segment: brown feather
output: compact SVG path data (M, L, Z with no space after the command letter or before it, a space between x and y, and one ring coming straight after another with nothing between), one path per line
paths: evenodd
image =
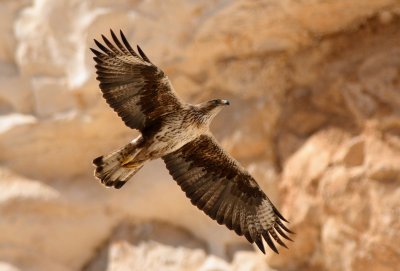
M265 249L262 240L262 236L273 251L278 252L270 236L283 246L287 247L277 235L281 234L284 238L288 237L280 229L275 232L268 230L278 226L287 231L281 220L286 221L262 191L256 182L236 161L223 151L212 137L205 135L201 135L174 152L163 157L169 172L181 187L193 204L219 223L224 224L239 235L244 235L250 243L255 243L261 251L265 253Z
M145 131L151 131L150 126L154 128L154 123L160 123L165 115L174 110L179 110L183 105L173 90L169 81L162 71L150 62L145 54L140 49L140 56L132 49L122 31L120 31L122 42L118 39L112 30L110 31L113 43L102 34L104 45L97 40L93 40L100 50L90 48L95 56L97 75L97 79L100 83L100 88L107 102L122 119L128 127Z

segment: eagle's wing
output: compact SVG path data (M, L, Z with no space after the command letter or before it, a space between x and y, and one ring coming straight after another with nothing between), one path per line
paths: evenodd
M265 254L262 237L273 250L279 253L270 237L282 246L287 247L278 236L291 240L284 232L293 233L283 224L282 220L287 222L274 206L249 173L245 170L219 146L215 139L207 135L202 135L175 151L163 157L163 158L170 173L180 186L192 203L220 224L224 224L239 235L244 235L250 243L255 242L261 251Z
M95 55L94 59L96 62L97 78L100 82L100 88L108 104L115 110L129 128L142 130L149 126L151 122L158 119L164 115L179 109L182 107L182 103L176 95L168 78L163 71L153 64L138 46L139 55L133 50L122 32L120 32L122 44L111 29L111 35L115 45L102 35L103 40L106 46L95 40L96 45L101 49L101 52L95 49L90 48Z

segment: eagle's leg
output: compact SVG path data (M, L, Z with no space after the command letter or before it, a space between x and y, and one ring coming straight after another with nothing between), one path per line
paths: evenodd
M95 172L95 176L100 179L103 184L109 187L113 187L118 189L122 187L136 172L142 168L144 161L136 161L135 158L138 153L142 150L143 142L142 136L140 136L122 148L108 155L104 156L100 156L93 160L93 163L96 167Z

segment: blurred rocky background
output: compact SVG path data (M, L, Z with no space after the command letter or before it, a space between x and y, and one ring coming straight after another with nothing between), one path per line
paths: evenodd
M209 1L179 0L160 1L150 0L0 0L0 240L0 270L13 271L22 270L93 271L142 270L257 271L266 270L399 271L400 258L400 0L278 0L252 1L215 0ZM228 98L232 104L216 118L212 129L223 146L249 170L291 223L290 228L297 232L288 250L281 248L279 256L270 252L263 255L224 227L217 224L192 205L168 174L162 161L155 161L147 165L121 190L106 189L93 178L92 158L120 147L133 138L136 132L127 128L101 97L95 77L94 64L89 48L94 46L93 39L109 33L110 28L124 31L132 44L140 44L148 56L167 73L180 96L189 102L195 103L214 98Z

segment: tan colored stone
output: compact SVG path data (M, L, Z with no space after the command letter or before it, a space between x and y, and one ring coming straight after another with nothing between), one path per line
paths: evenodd
M189 233L184 230L165 223L148 222L142 223L131 224L126 223L117 227L107 245L103 247L99 254L100 257L96 257L94 261L89 263L85 269L86 271L95 270L108 270L112 271L125 270L128 266L130 270L161 270L193 270L203 262L206 257L204 244Z
M282 259L275 256L272 260L275 266L282 266L283 262L306 257L311 259L308 263L311 267L316 268L324 267L328 270L358 270L362 266L368 270L395 270L396 263L400 260L395 254L397 249L392 246L399 237L393 232L399 229L400 221L396 213L399 208L393 205L400 191L396 184L398 180L392 174L382 176L391 176L390 182L374 182L368 174L371 168L362 166L350 168L345 164L333 164L315 179L313 183L317 190L309 189L308 178L296 179L291 176L304 176L301 168L295 168L290 166L297 162L307 161L298 154L292 158L285 169L289 173L283 175L286 194L286 206L290 205L290 218L296 231L306 233L306 229L321 232L322 238L319 245L308 240L314 240L315 235L307 233L310 237L306 240L296 238L296 246L311 246L310 254L306 254L307 249L301 248L301 256L284 254ZM366 160L378 158L380 162L378 168L382 168L382 164L391 163L392 159L388 159L392 150L387 149L387 145L378 138L368 135L365 139L364 149ZM347 157L349 152L362 141L356 137L351 139L342 136L342 142L339 146L345 150L339 149L339 153L346 153L342 158ZM366 260L362 253L382 259L368 267L360 264ZM309 158L305 168L314 158L313 153L309 153ZM378 243L385 248L375 251ZM331 157L337 158L337 153L332 152ZM324 147L322 152L327 152L330 148ZM375 245L370 245L372 239ZM307 148L307 144L300 150ZM318 245L323 246L317 250Z
M62 80L40 79L42 80L33 80L33 93L35 105L35 112L38 116L43 117L48 117L60 112L70 111L74 110L77 106L72 92L68 92L66 87L66 83Z
M347 167L351 167L360 166L363 164L364 160L364 155L365 143L363 139L363 138L358 137L352 139L348 142L342 146L341 146L333 159L337 162L342 163Z
M271 265L278 270L397 270L399 264L400 213L399 204L400 152L399 81L400 3L396 0L307 1L287 0L190 1L180 0L159 1L61 0L3 0L0 5L0 27L4 36L0 44L0 162L5 171L0 171L0 268L12 270L105 270L128 270L132 267L160 270L269 270ZM93 177L92 158L121 147L138 134L128 129L102 99L95 77L93 56L89 49L110 28L124 31L132 45L140 44L152 61L166 72L180 96L191 103L217 98L228 98L232 104L215 119L211 129L224 147L251 172L290 223L289 227L295 231L294 243L288 242L289 251L281 247L279 256L270 251L264 256L232 232L214 222L192 205L169 175L162 161L149 162L122 190L105 189ZM125 232L115 227L133 221L140 224L160 221L164 226L155 231L137 227L127 227ZM203 244L196 248L188 246L192 241ZM112 240L116 232L120 232L119 240ZM132 238L136 233L147 238Z

